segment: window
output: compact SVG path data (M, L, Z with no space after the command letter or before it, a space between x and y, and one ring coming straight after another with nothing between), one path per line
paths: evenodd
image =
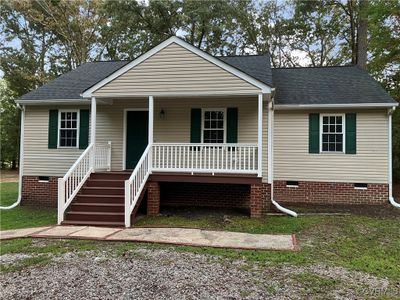
M59 131L59 147L77 147L78 143L78 111L60 111L60 115L59 118L60 122Z
M203 110L203 132L202 139L203 143L225 143L225 110L221 109L217 110L218 109L211 109L209 110Z
M344 115L322 115L322 129L321 133L322 135L321 142L322 140L321 147L321 152L343 152L344 146Z

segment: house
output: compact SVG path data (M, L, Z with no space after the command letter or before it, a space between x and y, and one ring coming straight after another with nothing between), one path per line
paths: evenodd
M214 57L176 37L171 37L133 61L116 61L87 63L18 99L23 111L21 145L22 204L38 206L58 206L58 223L129 226L141 204L149 215L157 215L163 205L203 206L244 208L249 210L251 217L260 217L271 208L271 198L283 205L288 203L380 205L386 203L392 192L391 169L391 115L397 104L366 72L355 66L272 69L268 55L221 57Z

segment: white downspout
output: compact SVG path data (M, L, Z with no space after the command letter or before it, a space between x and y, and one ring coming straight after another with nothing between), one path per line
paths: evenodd
M392 190L393 189L392 170L392 115L396 107L394 107L388 111L388 172L389 192L389 202L395 207L400 208L400 204L395 201Z
M274 118L273 101L273 97L272 97L268 107L268 159L269 157L268 174L269 181L271 188L270 195L272 204L274 205L276 209L284 213L297 218L298 214L297 213L282 206L274 200L274 191L273 160L274 162L273 153L273 146L274 134L273 136L274 128Z
M21 119L20 126L21 130L20 135L20 151L19 172L19 182L18 193L18 197L16 202L9 206L0 206L0 210L6 210L14 208L20 204L22 197L22 177L23 173L24 157L24 132L25 112L25 107L23 106L21 107L18 103L17 105L21 110Z

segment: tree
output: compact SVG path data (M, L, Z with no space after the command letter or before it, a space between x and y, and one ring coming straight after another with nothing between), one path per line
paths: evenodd
M160 1L150 1L148 6L144 3L128 0L107 0L102 9L108 17L107 24L103 26L102 30L111 32L110 37L110 41L106 46L107 52L105 56L112 59L132 59L147 51L169 37L176 34L181 26L181 18L182 4L177 1L164 0Z
M21 1L14 4L16 10L24 11L24 17L30 22L44 28L47 32L55 37L57 41L57 49L59 54L57 58L61 65L65 66L67 70L71 70L88 61L95 59L99 59L102 55L107 38L101 35L99 30L107 21L106 16L101 13L102 1L98 0L76 0L72 1L64 0L55 1L47 0L37 0L35 1Z
M298 58L291 52L290 43L291 34L290 21L291 16L286 13L286 8L291 7L291 3L278 3L278 1L270 1L257 4L253 1L239 1L237 12L237 17L239 30L237 34L239 35L240 45L238 54L269 54L271 58L272 67L287 67L299 65Z
M224 1L213 0L209 1L201 1L190 0L182 2L182 26L181 30L183 34L184 39L193 45L215 55L227 55L236 54L235 35L235 20L237 16L236 8L239 1L234 1L230 0Z
M0 80L0 147L1 167L10 166L14 169L17 167L19 148L19 110L14 102L15 96L12 91L8 88L5 80Z
M368 27L368 0L359 0L358 26L357 29L357 65L363 69L366 69L367 61L368 41L367 43Z
M298 0L294 1L295 9L294 17L290 20L292 29L291 48L295 50L301 51L306 54L306 58L310 61L310 65L316 67L316 66L337 65L342 63L345 59L338 50L337 44L340 33L342 17L340 12L336 6L329 6L327 1L303 1Z
M368 68L371 73L381 82L384 87L396 101L400 102L400 3L395 1L390 1L378 0L369 2L369 23L368 27L369 31L369 55ZM393 115L393 171L394 179L400 182L400 111L398 108Z
M14 2L5 2L1 4L0 14L1 18L0 27L2 33L2 42L0 48L0 66L4 73L4 77L8 83L8 88L18 96L22 95L39 86L57 74L52 74L53 67L49 57L49 52L54 42L52 35L48 33L44 27L38 25L28 21L24 14L24 10L17 9Z

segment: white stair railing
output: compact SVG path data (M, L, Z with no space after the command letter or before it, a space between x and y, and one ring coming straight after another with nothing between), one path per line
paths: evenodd
M93 170L93 158L94 144L90 144L73 165L65 175L64 177L58 179L58 225L64 220L64 212L85 182L90 175Z
M258 148L257 144L222 144L168 143L153 143L153 171L180 172L213 173L224 173L257 174L258 170Z
M148 178L151 172L152 152L152 147L150 143L146 148L144 152L132 173L129 179L125 181L125 226L130 228L131 224L131 216L132 212L135 207L138 200L146 184Z
M111 142L105 145L90 144L63 177L58 179L58 225L64 220L64 213L81 188L94 170L102 169L111 170Z

